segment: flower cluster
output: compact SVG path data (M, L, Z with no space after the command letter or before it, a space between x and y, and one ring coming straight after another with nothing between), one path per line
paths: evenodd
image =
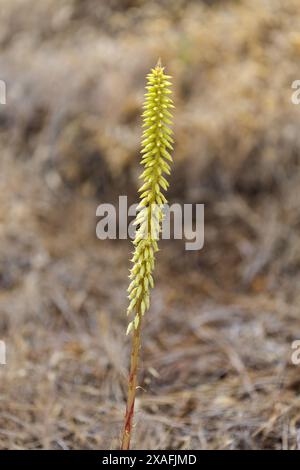
M137 227L134 243L135 247L132 260L133 264L130 275L131 282L128 289L130 303L127 310L128 314L135 312L135 316L128 326L127 334L134 328L137 329L145 312L149 308L150 300L150 290L154 285L152 274L154 268L155 254L158 250L157 241L159 237L163 215L163 206L167 201L162 191L166 191L169 185L164 175L170 175L170 163L172 159L170 152L173 148L172 130L170 128L172 116L170 109L174 107L170 95L170 76L164 74L164 69L159 62L147 77L147 82L143 115L142 156L141 164L145 167L140 177L144 182L139 190L141 200L138 207L138 213L134 223Z

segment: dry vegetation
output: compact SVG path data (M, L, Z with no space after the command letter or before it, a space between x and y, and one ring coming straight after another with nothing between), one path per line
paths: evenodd
M300 21L298 0L147 1L47 0L0 0L0 77L8 83L8 104L0 107L0 338L7 342L7 366L0 366L0 445L1 449L62 448L118 448L124 409L129 342L125 335L129 241L97 242L95 234L97 204L116 200L119 194L135 195L137 186L140 114L145 74L161 55L174 79L176 105L176 146L170 200L206 203L205 248L199 252L185 252L182 242L164 242L159 257L156 288L144 332L142 387L139 394L135 448L271 449L300 448L300 368L291 364L291 341L300 337L299 301L300 261L299 229L300 225L300 106L291 105L291 82L300 78Z

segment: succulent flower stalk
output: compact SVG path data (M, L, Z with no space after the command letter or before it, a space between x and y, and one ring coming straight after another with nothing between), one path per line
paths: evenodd
M137 227L134 242L134 249L130 274L131 281L128 288L129 306L126 313L133 317L128 325L127 334L132 333L133 338L129 379L128 395L121 449L129 449L133 420L135 396L137 384L137 370L139 358L141 324L143 316L150 306L150 289L154 287L153 273L155 261L155 254L158 250L158 242L163 216L163 206L167 201L163 192L167 191L169 184L165 176L170 174L170 164L172 160L171 154L173 141L171 128L172 122L171 108L174 108L170 88L170 77L164 73L164 68L159 60L155 68L148 73L143 116L142 153L141 163L144 169L140 177L142 184L139 190L140 194L140 202L138 206L138 213L134 223Z

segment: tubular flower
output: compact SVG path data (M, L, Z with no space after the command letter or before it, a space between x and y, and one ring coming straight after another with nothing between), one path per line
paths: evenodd
M159 62L147 77L147 82L143 116L143 126L141 160L144 170L140 177L142 181L142 185L139 190L141 199L138 208L138 212L134 223L137 227L134 242L134 249L132 261L133 265L130 271L131 282L128 289L129 305L127 312L129 314L134 313L134 319L128 324L127 334L133 329L137 329L142 317L150 304L150 290L154 285L152 274L154 269L155 254L158 250L157 242L161 228L161 224L163 217L163 205L168 202L162 191L166 191L169 185L164 175L170 175L170 164L172 160L170 153L173 149L172 131L170 127L172 120L171 108L174 108L169 87L171 77L164 74L164 69Z

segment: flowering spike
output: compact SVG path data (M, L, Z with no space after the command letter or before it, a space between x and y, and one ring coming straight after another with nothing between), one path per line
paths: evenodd
M133 265L130 271L129 300L128 315L134 313L134 317L130 322L127 329L127 334L132 333L132 350L131 355L127 402L122 439L121 450L128 450L130 446L137 381L137 371L139 358L141 321L144 314L150 305L150 288L154 287L152 273L154 268L155 254L158 250L158 241L163 215L162 204L168 202L162 192L167 190L168 183L163 174L170 175L170 167L167 161L172 162L172 158L170 154L172 138L172 132L170 128L172 101L168 96L171 92L169 88L171 77L164 74L164 70L159 59L155 68L148 73L143 116L143 124L141 160L144 170L140 177L142 181L142 185L139 191L140 195L139 211L134 222L137 227L134 242Z
M151 275L154 265L154 253L158 250L156 241L160 232L163 215L161 204L166 203L166 199L162 191L166 191L169 184L163 174L170 175L170 168L168 163L173 161L168 149L172 148L169 142L174 142L171 137L172 131L169 127L172 115L170 111L173 107L172 101L169 97L170 76L164 74L164 69L159 58L156 66L147 77L147 82L145 98L143 117L143 125L142 146L141 150L142 158L141 162L145 169L140 177L142 181L139 207L140 210L133 225L137 225L137 230L134 242L135 248L133 259L132 278L131 286L137 287L128 309L129 313L135 310L135 318L133 322L134 327L137 328L140 322L137 318L141 317L149 307L149 291L153 284L153 279Z

